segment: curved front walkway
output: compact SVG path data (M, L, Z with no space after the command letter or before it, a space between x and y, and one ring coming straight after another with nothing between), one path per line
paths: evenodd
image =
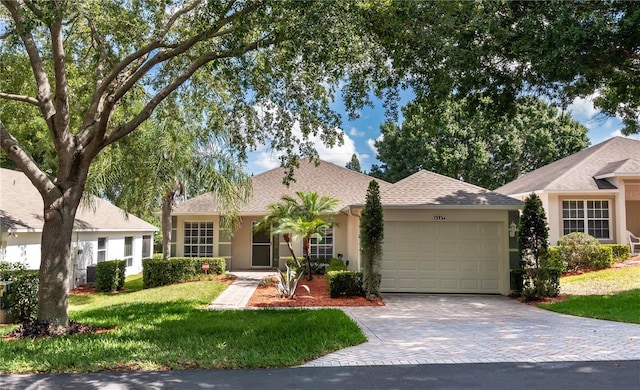
M558 314L526 305L503 296L384 294L386 307L341 308L359 324L369 341L363 344L335 352L308 363L303 366L340 366L463 363L591 361L614 360L640 360L640 325L582 318Z

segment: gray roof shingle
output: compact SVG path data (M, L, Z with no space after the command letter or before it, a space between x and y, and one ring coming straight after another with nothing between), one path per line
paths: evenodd
M621 137L614 137L608 140L542 167L526 174L494 191L512 195L529 193L535 191L596 191L600 189L616 188L609 183L604 184L600 178L623 174L636 176L640 174L640 140Z
M0 215L2 230L29 231L40 231L43 226L43 201L39 193L26 176L22 172L1 168L0 173ZM156 227L131 214L127 214L121 209L106 201L91 195L91 203L86 205L82 203L78 209L74 225L74 230L81 231L145 231L149 232L156 231Z
M306 159L301 159L299 167L294 174L294 181L288 187L283 184L284 168L276 168L252 177L253 195L240 212L244 215L261 215L265 213L269 204L278 203L283 195L295 195L295 191L314 191L321 195L327 195L339 199L338 210L342 209L351 204L360 204L364 202L369 182L375 178L369 176L326 161L320 161L318 166ZM216 197L213 193L206 193L178 205L173 209L172 215L199 214L218 214L220 211ZM385 188L391 184L376 178L381 188Z
M521 201L465 182L424 170L417 172L385 189L381 190L381 200L384 207L395 206L401 207L438 206L495 206L513 208L517 208L522 205Z

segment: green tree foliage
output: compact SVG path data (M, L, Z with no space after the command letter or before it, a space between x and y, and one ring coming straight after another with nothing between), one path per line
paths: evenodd
M318 155L308 137L319 134L328 147L340 142L339 118L330 106L339 89L349 113L355 115L357 108L367 103L372 81L384 79L389 69L381 65L387 58L365 28L361 3L350 2L276 1L142 1L126 2L91 0L79 2L63 1L3 0L0 15L0 56L2 60L0 128L1 146L8 159L25 173L43 197L44 207L38 319L65 327L68 323L67 305L68 275L71 268L70 244L75 214L84 190L91 165L102 151L130 135L161 106L167 110L178 105L226 134L242 160L246 152L264 144L284 153L283 164L289 167L289 180L300 155ZM31 137L45 135L45 142L30 142ZM291 131L294 125L300 129L300 135ZM381 88L373 91L381 97Z
M346 168L353 170L357 172L362 172L360 163L358 158L356 154L354 153L352 156L351 160L346 164Z
M366 200L360 219L360 241L363 275L363 287L366 297L369 299L380 295L380 287L381 277L380 266L383 252L382 247L384 235L384 231L383 210L380 198L378 181L371 180L367 191Z
M496 106L488 99L484 99L472 113L466 100L458 101L450 100L443 106L427 107L416 101L403 108L404 120L401 126L391 123L384 124L381 128L383 139L376 142L379 160L383 162L382 173L372 173L394 183L422 169L428 170L488 188L494 189L511 181L523 174L574 153L588 146L587 129L566 115L559 115L556 109L538 99L521 97L516 104L516 113L512 116L496 116L493 112Z
M196 123L190 123L173 111L159 112L136 131L98 156L91 168L87 190L108 199L121 208L142 217L151 217L157 210L161 210L163 259L170 258L171 212L175 203L187 197L192 197L211 191L216 195L222 216L220 226L232 229L239 224L239 210L251 193L251 183L225 134L216 134L216 129L204 128Z
M331 228L333 224L327 218L336 212L335 208L338 203L338 199L326 195L320 196L315 192L308 192L296 191L296 196L284 195L280 203L268 206L270 213L261 219L254 229L263 230L270 226L272 234L282 234L296 263L300 267L299 263L290 244L291 238L302 238L304 255L306 262L307 280L312 280L312 273L310 249L311 239L322 240L327 229Z
M606 115L622 117L625 126L623 134L639 132L640 101L640 1L494 1L490 0L470 1L434 1L397 1L376 3L370 9L368 24L382 39L397 77L413 88L418 96L436 106L452 93L480 101L483 96L491 96L497 105L496 112L512 111L515 98L524 95L545 96L563 108L576 98L595 95L594 105Z
M539 260L542 255L547 252L549 244L548 241L548 228L546 214L540 198L533 192L525 199L521 217L520 217L518 229L518 242L521 259L525 260L529 266L539 267Z

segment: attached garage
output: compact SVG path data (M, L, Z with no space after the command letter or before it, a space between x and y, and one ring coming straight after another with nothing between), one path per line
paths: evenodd
M390 222L385 225L384 259L381 265L382 279L381 287L383 291L390 292L476 293L500 293L504 259L503 252L505 246L503 224L498 222L418 222Z
M457 180L426 171L420 171L381 191L381 199L384 210L384 239L381 272L382 277L381 292L500 294L507 295L510 291L509 280L510 260L517 251L516 238L510 236L510 227L518 221L518 210L523 204L518 200Z

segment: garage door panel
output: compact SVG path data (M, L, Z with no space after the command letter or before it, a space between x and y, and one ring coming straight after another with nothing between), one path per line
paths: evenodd
M382 291L391 292L395 291L400 292L500 293L500 278L503 241L503 229L501 223L423 222L390 222L385 225L385 235L384 256L381 266L382 275L381 286Z

